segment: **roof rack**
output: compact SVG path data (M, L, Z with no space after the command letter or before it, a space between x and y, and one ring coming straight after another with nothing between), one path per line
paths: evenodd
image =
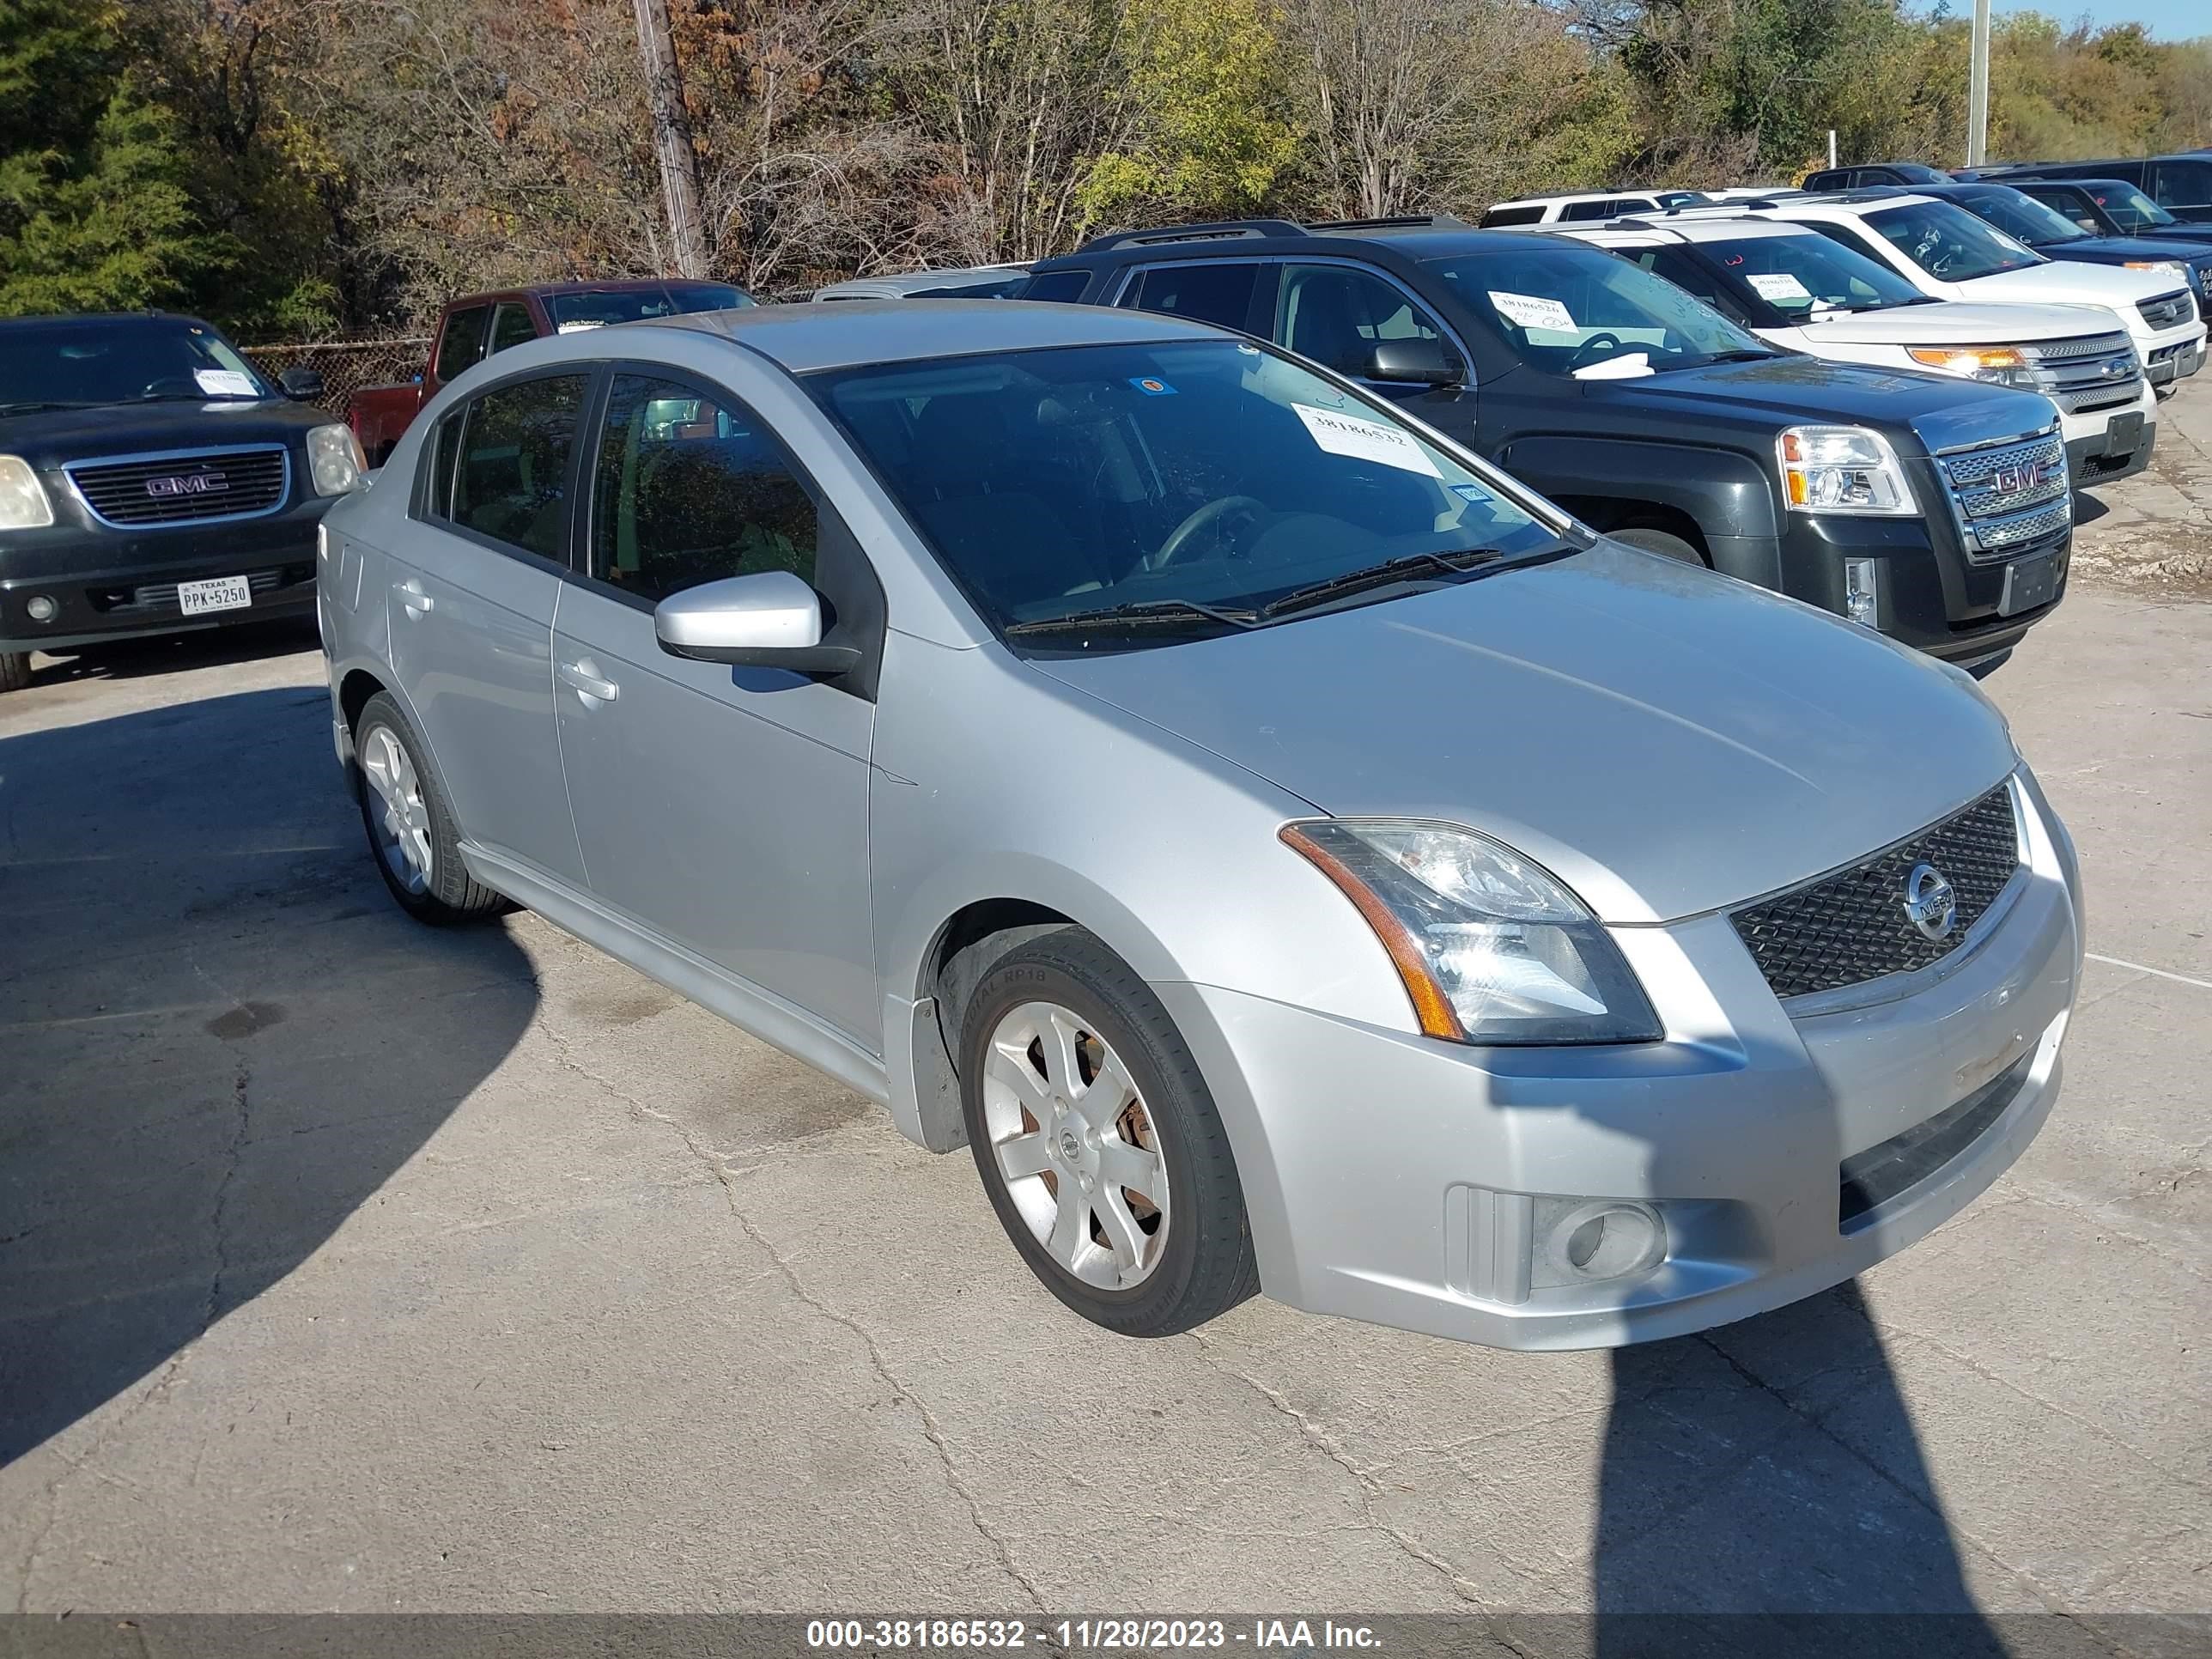
M1305 227L1283 219L1255 218L1184 225L1154 230L1127 230L1109 232L1085 242L1078 252L1101 252L1121 247L1188 241L1246 238L1302 237L1309 234Z
M1308 222L1304 228L1313 231L1327 231L1410 228L1472 228L1468 222L1449 212L1427 215L1394 216Z

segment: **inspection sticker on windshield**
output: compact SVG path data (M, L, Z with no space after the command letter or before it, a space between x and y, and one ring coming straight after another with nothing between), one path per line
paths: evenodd
M1570 331L1576 331L1577 326L1566 305L1555 299L1490 289L1488 297L1498 313L1522 327Z
M1155 377L1139 376L1129 378L1129 384L1146 396L1158 396L1175 395L1176 389L1165 382Z
M222 369L197 369L192 373L199 392L209 397L257 397L260 394L251 375L240 371Z
M1424 449L1407 434L1382 423L1295 402L1291 404L1319 447L1328 453L1377 462L1401 470L1440 478L1440 473Z
M1481 505L1491 503L1495 498L1479 486L1472 483L1462 483L1449 486L1454 494L1470 504Z
M1811 299L1810 292L1796 276L1789 273L1747 273L1746 280L1763 297L1772 301L1802 301Z
M557 333L563 335L592 330L605 325L599 319L567 320L557 325Z

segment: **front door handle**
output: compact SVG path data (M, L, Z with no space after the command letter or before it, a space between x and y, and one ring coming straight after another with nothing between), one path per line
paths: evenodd
M434 607L434 602L416 579L409 578L397 585L396 591L404 608L412 615L419 617L430 612Z
M616 702L619 693L618 684L601 676L592 659L586 657L574 662L562 662L556 671L561 680L577 692L587 708Z

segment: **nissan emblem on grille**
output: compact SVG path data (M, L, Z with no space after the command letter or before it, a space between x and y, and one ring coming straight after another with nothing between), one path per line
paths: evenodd
M207 471L191 474L152 477L144 481L144 489L148 495L159 498L226 492L229 486L225 475L219 471Z
M1905 912L1919 933L1931 941L1939 941L1949 936L1956 922L1956 896L1949 882L1930 864L1923 861L1914 865L1906 879L1904 902Z

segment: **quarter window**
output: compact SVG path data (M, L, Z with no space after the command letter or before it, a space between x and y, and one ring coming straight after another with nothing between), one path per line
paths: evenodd
M1040 274L1030 277L1025 286L1018 290L1017 296L1027 300L1050 302L1073 302L1080 301L1091 278L1087 270L1076 269Z
M435 368L439 381L450 382L483 358L485 326L489 307L477 305L449 313L440 343Z
M649 602L704 581L780 568L813 582L819 529L816 504L763 422L736 400L676 382L628 374L614 380L599 446L593 501L591 574Z
M1151 268L1139 272L1120 303L1123 305L1182 317L1242 331L1247 329L1260 267L1255 263L1222 261Z
M535 326L525 305L513 301L501 303L495 313L489 349L490 354L495 354L537 337Z
M557 561L564 556L568 470L587 380L583 375L562 375L517 382L486 393L471 402L461 436L451 513L453 522L526 551Z
M1482 228L1499 228L1541 222L1544 209L1540 205L1496 208L1485 214L1480 222Z
M1373 355L1377 342L1401 339L1442 340L1439 326L1393 284L1367 271L1340 265L1291 265L1285 270L1276 331L1277 342L1291 350L1347 376L1370 377Z
M1561 221L1581 222L1601 221L1613 217L1625 208L1623 204L1612 198L1580 202L1565 204L1560 215Z
M2212 206L2212 162L2196 161L2160 161L2153 167L2153 196L2156 203L2164 207L2197 208Z

